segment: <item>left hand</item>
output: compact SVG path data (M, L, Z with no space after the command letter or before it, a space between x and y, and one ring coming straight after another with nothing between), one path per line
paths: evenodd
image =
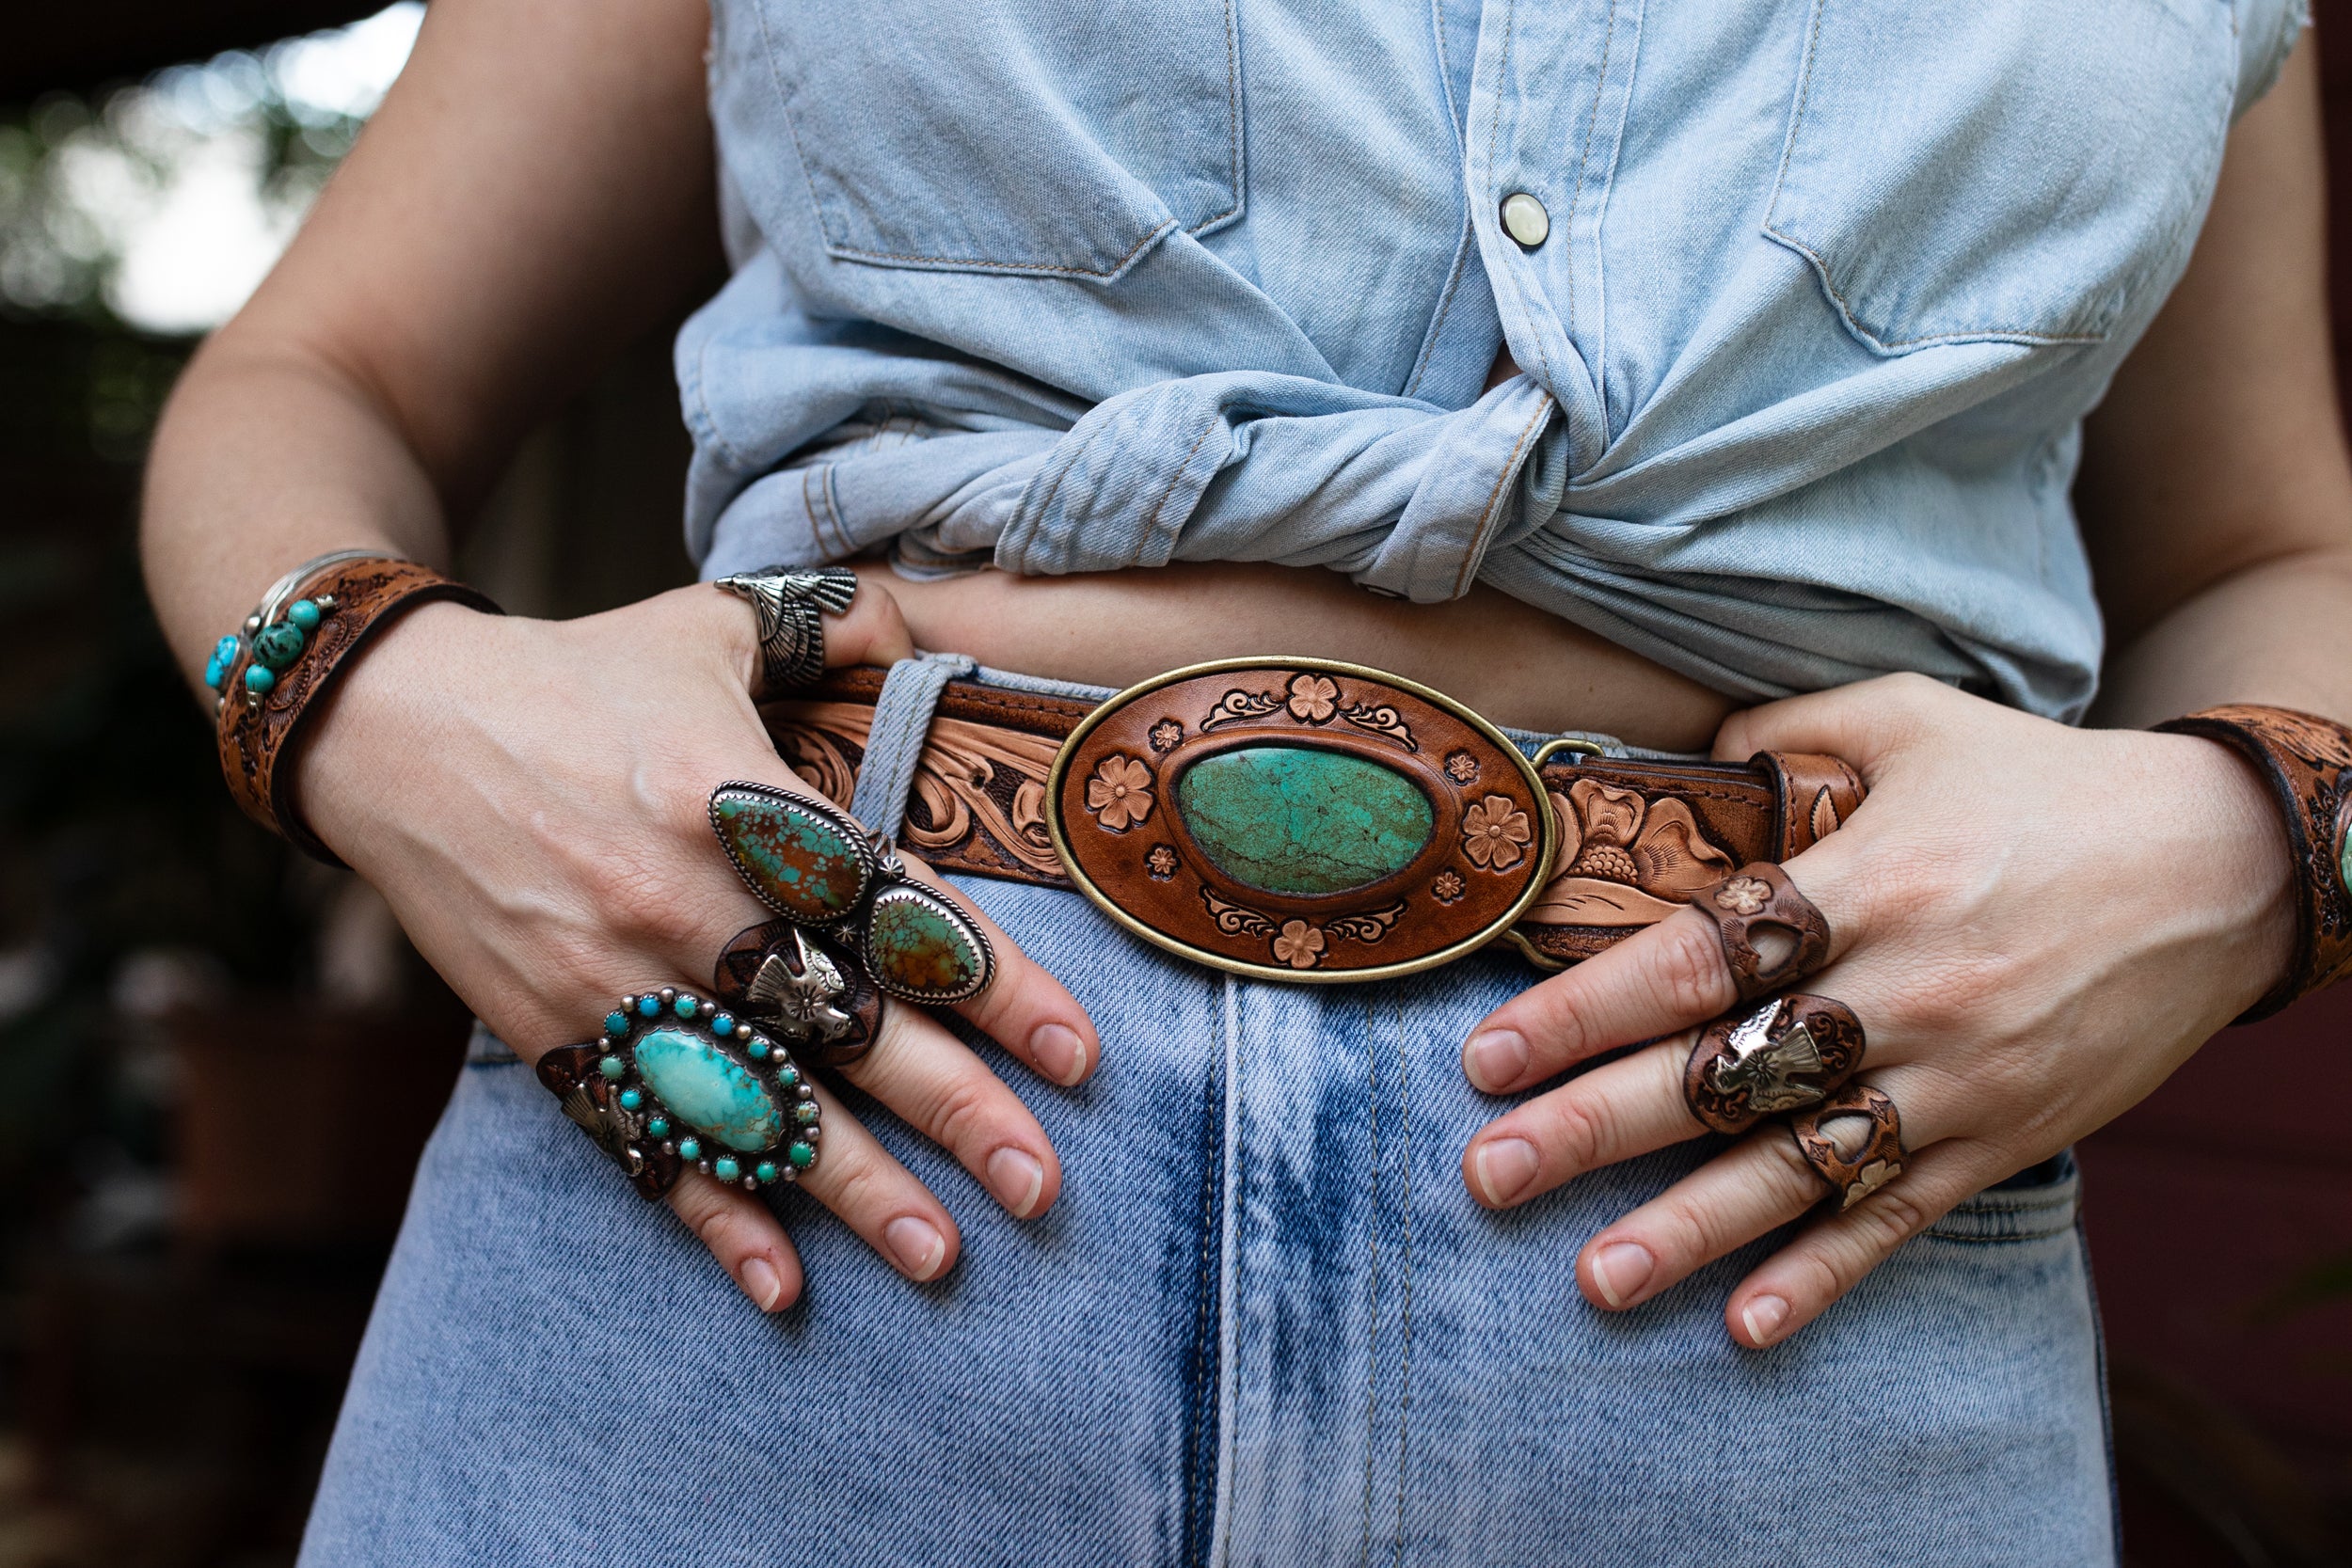
M1762 750L1833 753L1859 769L1870 794L1848 823L1785 867L1831 924L1830 964L1794 989L1844 1001L1868 1032L1860 1075L1899 1106L1907 1169L1848 1211L1815 1219L1732 1291L1724 1316L1735 1340L1756 1349L1787 1338L1824 1310L1906 1241L1971 1196L2060 1149L2136 1103L2284 973L2295 936L2292 868L2274 806L2251 771L2220 745L2146 731L2075 731L1910 676L1894 676L1732 714L1717 735L1715 757L1740 761ZM1500 1006L1471 1033L1463 1060L1473 1085L1497 1095L1531 1087L1590 1057L1644 1040L1654 1042L1515 1107L1472 1136L1462 1164L1471 1196L1492 1209L1521 1203L1579 1175L1703 1133L1680 1085L1696 1027L1735 1006L1734 986L1713 922L1688 909ZM1655 1296L1707 1263L1807 1214L1826 1194L1777 1117L1680 1181L1591 1238L1577 1261L1581 1290L1596 1307L1621 1310Z

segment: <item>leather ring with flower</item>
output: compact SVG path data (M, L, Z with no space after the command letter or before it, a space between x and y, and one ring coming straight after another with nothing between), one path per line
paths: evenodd
M1867 1084L1853 1083L1833 1094L1816 1107L1794 1117L1789 1125L1800 1153L1828 1186L1841 1212L1901 1175L1907 1155L1900 1137L1900 1118L1892 1099Z
M1831 930L1823 914L1797 889L1781 866L1769 862L1755 862L1692 897L1692 906L1715 922L1740 1001L1749 1002L1804 979L1828 963Z
M713 984L717 996L737 1013L772 1034L789 1037L825 1066L843 1067L864 1055L879 1033L882 997L856 954L780 918L746 928L730 941L716 961Z
M1717 1020L1701 1030L1685 1071L1684 1093L1692 1114L1710 1130L1726 1134L1740 1133L1767 1117L1817 1105L1847 1082L1862 1063L1867 1035L1852 1010L1832 998L1791 992Z
M764 784L731 780L714 788L708 802L709 821L730 863L753 894L792 924L822 932L859 957L880 991L901 1000L930 1005L958 1004L980 993L994 977L994 958L986 935L954 901L907 877L896 853L878 846L861 824L830 803Z
M717 1003L665 988L625 996L605 1021L600 1039L549 1052L536 1064L537 1076L561 1100L564 1110L650 1199L664 1195L687 1167L744 1190L797 1181L818 1159L820 1112L803 1070L787 1049Z

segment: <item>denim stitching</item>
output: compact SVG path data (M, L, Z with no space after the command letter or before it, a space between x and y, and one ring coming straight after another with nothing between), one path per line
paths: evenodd
M1581 208L1581 198L1601 102L1606 93L1618 5L1617 0L1611 0L1606 19L1603 43L1584 141L1579 154L1577 179L1563 230L1564 243L1570 248L1566 268L1566 297L1565 328L1571 337L1575 336L1577 318L1576 289L1575 218Z
M1401 1289L1403 1351L1399 1397L1399 1440L1396 1507L1396 1568L1403 1568L1406 1547L1406 1511L1409 1445L1410 1377L1412 1354L1412 1289L1413 1264L1411 1173L1413 1149L1409 1116L1409 1061L1407 1056L1402 987L1398 987L1394 997L1397 1033L1403 1190L1403 1267Z
M777 51L762 8L754 7L762 33L763 52L783 120L803 175L803 182L829 253L840 258L878 262L914 262L940 266L1037 273L1055 276L1109 278L1119 276L1151 244L1178 225L1174 215L1147 232L1107 270L1059 263L1025 262L882 252L849 246L834 241L826 209L818 198L776 67ZM1237 40L1232 0L1226 0L1224 10L1227 43L1229 118L1229 180L1233 195L1232 205L1186 230L1197 235L1237 215L1246 205L1246 146L1242 135Z
M1186 1512L1179 1551L1206 1536L1206 1529L1196 1530L1204 1489L1213 1506L1216 1481L1214 1456L1203 1465L1202 1438L1217 1394L1209 1378L1206 1349L1212 1327L1212 1302L1215 1298L1211 1271L1213 1245L1219 1229L1216 1222L1216 1200L1222 1183L1218 1180L1225 1148L1217 1116L1216 1084L1224 1076L1221 1062L1212 1066L1205 1109L1211 1130L1201 1182L1200 1237L1192 1365L1194 1419L1184 1462L1197 1475L1184 1494Z
M1466 210L1462 235L1458 243L1453 265L1412 374L1402 395L1409 397L1417 395L1441 339L1443 327L1475 246L1475 231Z
M1205 441L1208 435L1223 422L1220 416L1204 425L1199 436L1174 469L1166 487L1141 526L1131 550L1131 563L1142 560L1145 546L1156 528L1158 518L1174 491L1184 478L1190 462Z
M1509 0L1504 8L1505 24L1502 44L1499 53L1497 76L1499 80L1506 75L1515 23L1516 0ZM1490 185L1495 179L1494 157L1502 113L1499 101L1490 128L1490 137L1486 162L1486 178ZM1520 279L1518 264L1503 268L1523 315L1534 316ZM1534 333L1537 361L1547 388L1554 381L1542 334Z
M1454 582L1453 595L1458 597L1467 591L1468 583L1483 557L1484 543L1491 529L1504 488L1518 473L1520 455L1540 420L1553 404L1548 393L1521 433L1502 470L1499 473Z
M1246 204L1246 143L1242 129L1241 92L1238 67L1238 46L1233 0L1226 0L1224 10L1228 51L1227 57L1229 90L1229 180L1232 188L1233 203L1225 212L1203 220L1186 231L1198 235L1241 213Z
M834 256L851 260L883 262L914 262L944 267L1025 272L1054 276L1110 278L1118 276L1154 241L1177 227L1177 220L1172 216L1152 229L1108 268L1090 268L1066 263L1008 261L977 258L931 256L916 253L880 252L827 242L827 250Z
M1809 107L1811 78L1820 36L1823 0L1815 0L1797 95L1761 232L1803 256L1814 266L1822 287L1849 331L1873 350L1889 351L1943 343L1973 341L2013 341L2032 346L2097 343L2105 341L2106 332L2091 335L2042 333L2025 329L1988 328L1930 335L1911 339L1883 340L1861 325L1832 277L1825 261L1818 252L1777 227L1776 216L1790 161Z
M1244 1080L1238 1009L1239 982L1232 974L1221 974L1221 1022L1226 1050L1227 1117L1226 1155L1229 1162L1220 1259L1219 1324L1218 1434L1212 1568L1220 1568L1231 1560L1232 1512L1230 1485L1234 1418L1232 1395L1237 1382L1233 1353L1238 1336L1236 1325L1243 1200L1246 1195L1246 1130L1242 1124Z

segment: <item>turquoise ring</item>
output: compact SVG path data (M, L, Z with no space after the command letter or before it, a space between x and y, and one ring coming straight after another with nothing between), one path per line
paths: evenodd
M859 956L879 990L900 1001L947 1006L968 1000L986 989L995 974L993 948L979 927L954 901L907 877L896 852L878 845L856 820L831 803L764 784L733 781L717 785L709 799L708 818L727 858L750 891L789 923L822 932Z
M550 1052L536 1064L539 1080L560 1099L564 1110L649 1198L661 1196L690 1168L745 1192L799 1181L818 1162L821 1115L806 1074L787 1047L718 1004L671 988L623 996L596 1040Z

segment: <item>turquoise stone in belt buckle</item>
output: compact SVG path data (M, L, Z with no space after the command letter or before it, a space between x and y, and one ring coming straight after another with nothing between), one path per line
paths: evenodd
M1313 982L1375 978L1430 967L1477 948L1505 931L1539 893L1558 838L1552 806L1531 763L1490 723L1440 693L1389 674L1331 660L1235 659L1172 672L1120 693L1088 717L1059 751L1047 783L1046 825L1075 884L1130 931L1204 964L1262 977Z

